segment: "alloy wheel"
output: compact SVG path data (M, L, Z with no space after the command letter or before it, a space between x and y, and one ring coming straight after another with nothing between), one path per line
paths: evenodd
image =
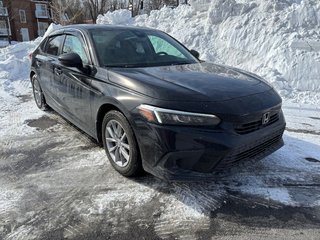
M118 121L114 120L110 120L107 124L105 131L105 135L106 145L108 151L114 163L120 167L125 167L129 164L130 158L130 146L128 140L127 135L124 129L120 123Z
M40 86L38 81L34 76L33 83L33 88L35 100L38 106L41 106L42 104L42 94Z

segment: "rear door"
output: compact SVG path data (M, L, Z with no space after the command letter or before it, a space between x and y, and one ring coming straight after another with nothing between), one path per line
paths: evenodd
M55 90L54 85L57 75L55 71L55 67L57 66L58 62L58 57L61 51L62 44L64 39L64 35L60 34L58 35L50 36L46 41L45 45L39 50L39 54L36 55L35 63L37 67L40 80L40 84L45 95L46 99L49 103L56 105L58 101L58 94Z
M68 67L63 65L59 62L59 70L61 73L59 80L56 83L57 91L64 94L65 98L63 100L64 107L73 120L76 120L76 122L86 129L88 129L92 121L90 100L91 88L91 77L89 73L85 70L72 67ZM91 59L89 57L88 47L85 40L82 35L78 32L70 32L65 34L66 35L61 54L75 52L81 57L84 67L87 66L92 65Z

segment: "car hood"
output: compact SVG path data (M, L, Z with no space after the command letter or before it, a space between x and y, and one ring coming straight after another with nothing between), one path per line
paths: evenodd
M267 91L272 88L258 77L247 72L226 66L209 63L203 63L156 67L134 68L113 68L109 70L109 80L114 83L130 89L131 90L157 99L175 101L223 101L255 94Z

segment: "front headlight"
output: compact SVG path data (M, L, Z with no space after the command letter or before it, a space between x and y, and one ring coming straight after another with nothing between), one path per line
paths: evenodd
M219 124L221 120L217 116L209 114L194 113L174 110L160 108L148 105L141 104L138 108L141 115L147 120L151 122L162 124L175 125L182 125L205 126L214 126Z

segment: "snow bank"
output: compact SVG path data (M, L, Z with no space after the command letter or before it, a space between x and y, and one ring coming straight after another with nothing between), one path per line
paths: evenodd
M30 62L29 55L38 45L42 40L42 39L53 31L61 27L61 25L57 25L52 23L48 28L44 36L38 38L33 41L17 43L15 42L11 45L4 48L0 49L0 79L11 80L9 81L16 80L21 80L28 79L30 68Z
M111 12L107 12L107 13L103 15L99 15L97 18L97 24L107 24L126 25L133 24L134 22L132 18L132 16L131 11L124 9L122 9L117 11Z
M0 49L0 82L2 78L6 81L19 80L28 78L29 73L30 69L30 60L28 56L37 45L37 42L33 41L34 42L26 42L20 43L6 47L7 48Z
M8 46L9 44L10 43L6 40L0 40L0 48L3 48ZM18 43L19 42L13 41L11 41L12 46L13 45Z
M130 19L130 12L126 10L117 11L99 16L97 22L101 24L130 24L160 29L170 34L189 47L200 51L202 59L230 65L256 73L267 79L280 93L284 98L303 103L320 103L320 13L320 1L314 0L295 0L291 1L283 0L230 0L200 1L193 0L190 6L182 5L174 9L165 7L157 11L153 11L148 15L141 15Z
M162 30L172 35L191 49L197 49L201 54L201 59L229 65L244 69L258 74L265 78L279 91L283 98L294 102L303 103L320 104L320 1L316 0L267 0L224 0L206 1L192 0L191 6L181 5L177 8L173 9L165 7L157 11L153 11L148 15L142 15L132 18L130 10L122 10L111 12L98 16L97 23L102 24L115 24L145 26ZM0 49L0 78L16 79L20 78L27 79L29 69L28 54L42 40L40 38L33 42L26 42ZM60 27L53 24L48 27L47 36L51 31Z
M43 39L49 35L49 34L55 30L56 30L62 27L62 25L58 24L51 23L45 33L43 37L42 37Z

